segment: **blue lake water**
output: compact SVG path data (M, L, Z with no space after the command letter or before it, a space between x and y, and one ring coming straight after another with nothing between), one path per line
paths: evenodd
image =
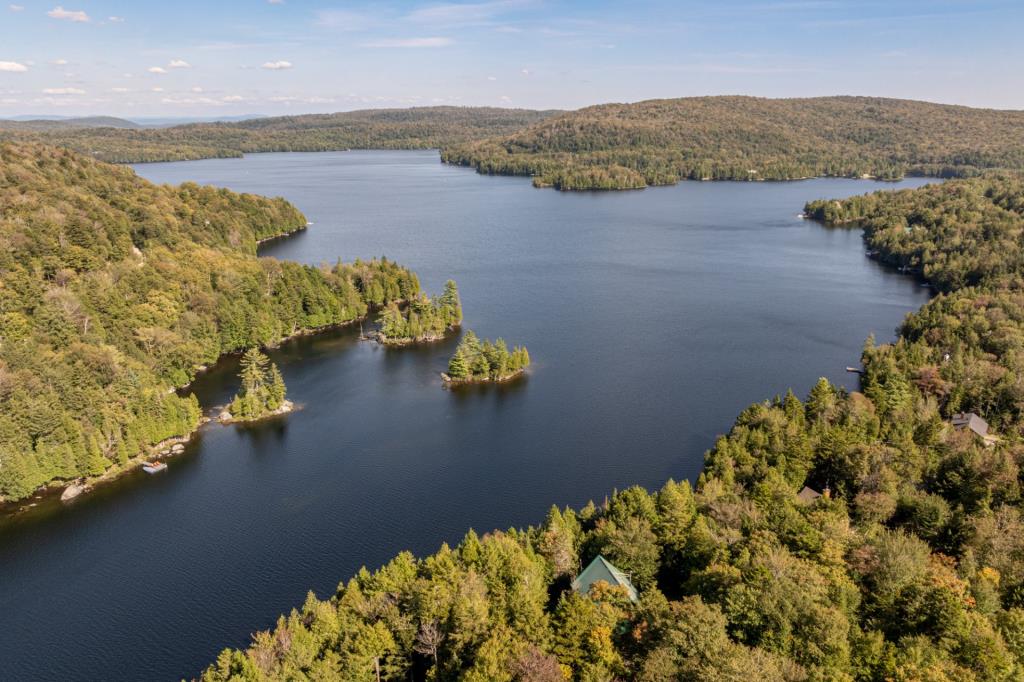
M695 478L705 451L746 405L792 388L803 396L820 376L855 387L844 366L856 363L866 335L888 340L904 315L927 301L929 290L866 259L859 231L832 229L796 217L806 200L923 184L923 179L892 183L834 179L779 183L688 183L638 192L577 194L534 189L526 178L487 177L439 163L436 152L350 152L309 154L259 154L240 159L142 165L137 172L156 182L194 181L289 198L314 223L306 232L267 244L261 254L313 263L386 255L416 269L428 291L438 292L449 276L460 284L467 329L528 346L535 365L525 380L498 387L447 392L438 379L458 339L422 348L385 349L357 340L358 327L295 340L272 352L301 411L257 426L209 427L159 476L132 474L65 507L53 501L0 524L0 656L6 679L161 679L195 675L225 646L239 646L313 591L323 597L364 564L374 568L404 548L422 554L459 539L469 526L481 530L540 522L550 504L579 505L633 483L657 488L666 478ZM224 402L238 387L230 357L192 387L207 407Z

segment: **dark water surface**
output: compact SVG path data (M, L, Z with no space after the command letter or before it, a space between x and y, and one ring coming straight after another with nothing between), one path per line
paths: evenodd
M0 675L5 679L172 679L196 674L224 645L243 646L252 631L271 626L278 614L300 604L309 588L324 596L364 564L375 568L404 547L422 554L459 539L469 526L481 530L538 522L551 503L577 505L633 483L656 487L669 477L696 477L704 451L746 405L792 387L803 396L820 375L850 385L844 366L855 363L868 332L888 340L904 314L927 301L927 289L866 259L859 232L828 229L796 217L806 199L845 196L894 185L864 181L814 180L790 183L688 183L638 192L575 194L533 189L526 179L484 177L439 163L434 152L354 152L311 154L261 154L239 159L139 166L139 174L158 182L196 181L291 199L315 224L305 233L266 245L263 254L315 263L385 254L415 268L427 290L437 292L449 276L459 281L468 329L528 345L535 364L526 380L505 386L454 392L443 390L438 377L457 341L424 348L388 350L357 341L354 327L297 340L272 353L302 411L255 427L208 427L162 475L132 474L66 508L47 503L0 527ZM193 386L206 407L225 401L237 387L231 358Z

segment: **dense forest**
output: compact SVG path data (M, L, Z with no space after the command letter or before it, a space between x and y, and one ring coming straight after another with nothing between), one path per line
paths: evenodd
M256 256L256 241L305 225L304 215L282 199L269 199L188 183L177 187L152 185L128 169L95 161L66 150L33 144L0 144L0 500L22 499L44 484L116 471L160 441L193 431L201 416L197 401L174 392L224 353L273 344L297 332L358 319L373 307L418 296L419 284L415 274L385 259L315 268Z
M461 383L503 381L521 374L530 364L530 358L526 347L515 346L510 352L505 341L500 338L493 342L487 339L480 340L472 330L467 330L450 360L445 376L446 382Z
M822 379L803 401L791 393L750 406L705 456L705 470L695 484L670 482L654 493L634 486L577 510L553 508L538 527L476 534L421 560L404 552L377 571L362 570L322 601L312 594L270 631L257 633L247 651L225 650L203 674L203 680L456 680L522 682L645 680L747 681L751 680L966 681L1024 680L1024 520L1021 515L1024 407L1024 271L1020 259L1024 206L1024 180L1014 175L996 175L838 201L812 202L806 211L834 223L858 220L877 258L914 269L944 292L906 320L895 344L865 343L860 391L846 391ZM570 588L570 579L599 554L623 571L640 593L635 603L623 589L599 582L585 594ZM993 426L987 435L954 426L950 417L961 411L975 411Z
M534 184L566 190L629 189L674 183L682 179L709 180L779 180L821 176L896 178L909 174L945 177L970 176L989 168L1024 169L1024 112L988 110L905 100L858 97L827 97L804 99L771 99L729 96L654 100L630 104L605 104L549 117L515 133L449 146L441 151L445 162L471 166L483 173L534 176Z
M516 131L554 113L527 110L478 107L424 107L405 109L389 109L251 119L239 122L197 123L164 128L86 127L64 125L60 122L0 122L0 139L29 140L64 146L105 161L122 163L189 160L208 158L238 157L247 152L328 151L355 149L429 149Z
M377 340L384 345L400 345L441 340L447 332L459 326L462 321L462 312L461 303L456 283L452 280L447 280L442 294L434 299L422 293L414 297L403 307L396 301L391 302L381 312L378 319L379 325Z
M102 160L117 162L167 161L239 156L247 152L441 148L444 162L475 167L481 173L532 176L536 185L568 190L634 189L677 182L682 179L779 180L821 176L897 178L910 174L943 177L968 177L989 169L1024 169L1024 112L989 110L905 100L859 97L780 99L726 96L688 98L600 105L569 112L463 107L426 107L263 118L234 122L188 124L164 128L129 128L111 119L84 119L80 122L0 122L0 139L29 140L65 146Z

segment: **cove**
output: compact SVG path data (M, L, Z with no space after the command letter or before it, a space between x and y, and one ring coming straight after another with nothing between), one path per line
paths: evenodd
M358 325L295 339L272 352L301 411L251 426L209 426L157 477L135 472L64 507L53 501L0 524L0 643L5 677L12 679L160 679L194 675L226 645L238 646L303 599L308 588L324 597L362 565L377 566L402 549L425 554L473 527L481 531L539 522L550 504L577 506L635 482L650 487L699 474L703 453L746 405L792 388L803 396L820 375L855 387L843 367L855 363L868 333L889 340L904 314L927 301L928 289L865 258L859 231L830 229L796 217L806 200L924 184L919 178L896 184L834 179L779 183L687 183L637 192L569 194L534 189L525 178L488 177L439 163L436 152L352 152L309 154L262 154L236 159L138 166L138 173L156 182L194 181L289 198L313 221L309 230L264 244L261 254L313 263L386 255L416 270L426 290L437 293L450 276L458 281L468 329L528 346L534 363L527 378L509 384L447 391L438 378L458 338L425 347L390 349L358 341ZM207 409L227 401L237 388L237 359L228 357L191 386Z

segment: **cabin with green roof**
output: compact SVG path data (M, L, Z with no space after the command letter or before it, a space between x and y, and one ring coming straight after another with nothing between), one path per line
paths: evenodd
M638 592L631 582L628 576L605 559L599 554L579 575L571 584L572 589L580 594L586 595L595 583L602 581L614 586L620 586L625 588L630 599L635 604L638 600Z

